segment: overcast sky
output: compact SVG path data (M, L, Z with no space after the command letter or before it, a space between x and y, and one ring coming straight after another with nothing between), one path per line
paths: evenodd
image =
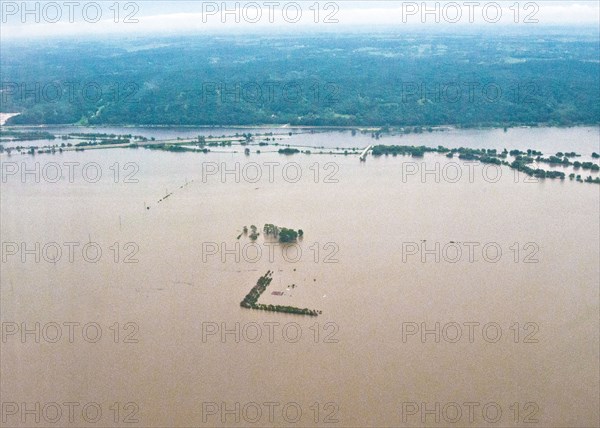
M432 2L410 1L277 1L233 2L211 1L110 1L57 1L27 2L25 8L22 1L0 1L0 37L5 38L38 37L105 34L159 34L276 31L300 29L304 31L335 31L349 28L393 26L398 29L419 27L428 28L479 26L493 28L504 26L531 28L545 25L600 26L600 3L596 1L499 1L495 2L481 1Z

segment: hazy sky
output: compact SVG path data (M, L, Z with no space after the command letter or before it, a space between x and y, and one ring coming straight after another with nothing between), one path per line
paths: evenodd
M190 33L285 30L291 31L295 29L323 31L332 31L361 26L371 27L392 26L399 28L419 26L426 27L479 26L496 27L501 25L526 28L547 25L600 25L600 6L598 1L489 1L424 2L418 1L275 1L235 2L208 1L58 1L26 2L25 8L22 1L0 1L1 21L1 38L107 34L123 33L128 34Z

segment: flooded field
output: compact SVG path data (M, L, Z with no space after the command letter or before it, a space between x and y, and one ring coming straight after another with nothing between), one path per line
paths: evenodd
M376 143L436 147L440 145L450 148L466 147L473 148L539 150L551 153L562 150L576 150L588 155L598 150L598 127L550 128L531 128L523 127L506 129L463 129L441 128L436 131L419 133L383 135ZM214 136L241 134L250 132L263 134L272 133L285 138L286 143L308 147L323 147L328 149L362 147L375 142L370 130L358 131L354 136L350 130L332 130L311 128L277 127L245 128L179 127L119 127L99 126L95 127L73 126L32 126L30 127L14 127L15 130L25 131L48 132L59 135L65 135L71 133L87 133L126 134L137 135L158 140L174 140L178 138L194 138L199 135ZM40 140L5 143L6 147L20 145L24 146L33 145L41 146L61 143L57 140Z
M430 152L421 158L383 156L360 162L356 156L261 153L174 153L135 149L114 149L32 156L2 155L1 197L2 262L1 289L2 337L0 393L15 405L2 409L8 426L138 426L149 427L232 426L490 426L589 427L599 421L599 315L600 193L597 185L566 180L533 180L506 167L485 168ZM383 137L379 143L457 147L578 151L586 160L598 147L598 128L451 131ZM269 269L274 280L259 302L322 310L318 318L242 309L239 302ZM337 132L293 135L289 144L332 147L363 147L374 142L371 136ZM264 236L265 223L304 230L304 237L295 244L280 244ZM114 132L169 138L197 136L200 131L119 129ZM254 243L242 230L255 224L261 234ZM8 162L19 170L6 175Z

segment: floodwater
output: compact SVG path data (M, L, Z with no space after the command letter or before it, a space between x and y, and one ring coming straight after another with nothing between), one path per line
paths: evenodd
M285 426L491 426L590 427L599 421L599 312L600 194L598 185L554 180L530 182L506 168L486 170L430 153L422 159L389 156L360 163L356 157L327 155L180 153L117 149L1 158L5 175L1 187L2 272L0 297L2 314L1 391L5 426L138 426L142 427ZM546 150L598 151L598 129L575 128L568 130L510 130L506 141L502 131L467 131L483 147L540 148L545 140ZM317 318L242 309L238 304L266 271L273 270L273 282L258 302L322 310ZM275 244L261 234L253 245L241 227L267 223L304 230L304 238L292 247ZM447 133L399 137L404 144L415 144L421 137L436 145L480 147ZM39 184L34 174L20 175L23 169L33 170L39 164ZM77 403L70 423L66 403ZM293 138L315 144L314 135ZM55 180L56 164L63 176Z
M276 127L246 128L180 127L125 127L103 126L94 127L70 126L13 127L17 130L41 132L45 131L58 135L65 135L71 133L89 133L128 134L161 140L174 140L178 138L194 138L200 135L207 136L218 136L248 133L259 134L272 133L286 138L286 144L310 147L323 147L328 149L362 147L375 143L390 145L394 144L435 147L442 145L449 148L469 147L474 148L499 149L540 150L549 154L567 150L575 151L587 157L594 151L598 152L599 127L552 128L544 127L537 128L525 127L504 129L461 129L445 128L439 131L394 135L384 134L377 141L372 137L371 132L357 132L355 136L348 130L328 130L312 128ZM39 146L61 144L62 140L34 140L36 141L4 142L5 147L24 146Z

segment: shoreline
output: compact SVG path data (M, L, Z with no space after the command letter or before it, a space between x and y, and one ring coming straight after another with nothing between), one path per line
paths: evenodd
M357 131L373 132L385 129L397 131L419 128L426 132L430 128L435 132L439 132L459 130L482 130L511 129L534 129L555 128L559 129L580 128L600 128L600 123L586 124L560 125L553 125L542 123L531 125L524 125L470 126L461 126L448 124L442 125L409 125L401 126L379 125L362 125L352 126L318 125L311 126L307 125L275 124L241 125L189 125L167 124L153 125L121 124L96 124L92 125L72 124L20 124L16 125L6 124L6 121L13 117L17 116L21 113L12 114L3 120L0 112L0 127L11 129L40 128L59 128L63 127L80 128L107 128L111 127L128 129L129 128L154 129L274 129L289 130L293 129L306 130L316 130L325 131L329 130L346 131L358 130Z

